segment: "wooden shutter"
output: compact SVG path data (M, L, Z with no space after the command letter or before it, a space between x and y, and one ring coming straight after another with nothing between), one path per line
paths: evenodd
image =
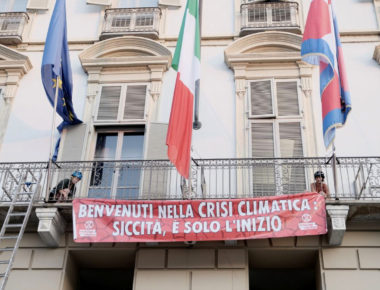
M124 110L124 114L123 119L144 119L145 106L146 92L146 85L129 85L127 88L126 98Z
M44 10L50 9L49 8L50 0L29 0L27 4L27 9Z
M97 118L98 121L107 120L117 120L118 118L118 113L120 100L121 88L120 86L104 86L102 88L99 105L98 111Z
M280 141L280 147L281 157L288 158L303 157L302 140L301 131L301 127L299 122L295 122L291 123L279 123ZM285 163L281 165L282 176L283 190L283 194L292 194L302 192L306 189L305 173L305 169L303 164L289 163Z
M274 144L273 127L273 123L253 123L251 128L252 134L252 158L270 158L274 157ZM275 169L273 163L261 163L263 164L252 165L252 191L254 195L259 196L266 196L275 194Z
M87 0L87 4L103 5L107 6L110 5L111 5L111 0Z
M143 193L142 191L143 198L166 198L169 193L168 184L168 177L170 173L169 171L171 167L164 168L162 167L158 167L156 168L152 166L144 169L144 180ZM146 153L146 159L151 160L164 159L168 159L167 154L166 138L167 132L168 124L164 123L156 123L150 122L147 140Z
M251 82L251 116L273 115L272 92L270 79L265 81L259 81Z
M274 148L273 127L273 123L252 123L251 129L252 147L252 158L270 158L274 157Z
M277 82L276 85L277 96L278 116L299 116L299 107L298 96L297 81L290 81L288 82Z
M180 7L181 5L181 0L159 0L158 3L159 5L170 6Z
M70 126L66 128L63 135L65 137L61 139L60 150L62 150L61 161L79 161L81 160L84 143L86 130L86 124L78 124L80 125Z
M286 158L303 157L302 139L301 132L301 127L299 122L279 123L280 141L280 147L281 157Z

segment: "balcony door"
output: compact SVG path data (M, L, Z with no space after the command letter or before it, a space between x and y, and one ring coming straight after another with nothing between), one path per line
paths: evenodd
M137 199L139 195L141 172L141 164L133 161L143 159L144 132L142 127L142 130L107 132L98 132L94 160L95 160L90 184L89 197L100 198L133 199Z
M303 151L302 130L303 115L301 113L301 107L298 89L298 80L276 80L275 79L252 81L250 84L250 89L249 110L251 157L262 159L252 166L252 190L254 195L265 195L288 194L302 192L306 189L305 176L305 169L302 162L292 162L292 158L302 158L304 155Z

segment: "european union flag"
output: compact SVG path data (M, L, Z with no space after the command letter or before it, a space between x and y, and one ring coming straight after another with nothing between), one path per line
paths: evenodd
M72 77L67 38L66 15L66 11L65 0L56 0L55 7L51 19L45 44L41 70L42 81L49 101L54 108L54 102L56 89L58 86L57 109L57 113L63 118L63 122L57 128L60 133L67 126L83 123L78 119L74 111L72 100Z

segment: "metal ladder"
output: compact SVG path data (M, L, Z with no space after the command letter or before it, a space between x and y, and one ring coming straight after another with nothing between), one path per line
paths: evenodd
M13 192L13 196L6 216L0 232L0 241L1 245L0 252L11 252L10 258L6 260L0 260L0 265L6 265L6 271L0 274L0 279L2 279L0 285L0 290L4 290L18 249L30 215L32 210L35 193L38 191L39 185L37 184L33 191L33 185L37 182L25 182L28 174L26 173L22 178ZM5 241L15 241L14 246L2 247Z

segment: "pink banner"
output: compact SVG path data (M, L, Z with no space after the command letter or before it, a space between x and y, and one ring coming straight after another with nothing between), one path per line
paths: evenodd
M326 223L325 198L321 195L316 193L300 193L300 194L244 199L196 200L167 200L163 201L141 200L78 199L73 200L73 223L74 241L79 242L148 242L231 240L269 238L326 234L327 230Z

